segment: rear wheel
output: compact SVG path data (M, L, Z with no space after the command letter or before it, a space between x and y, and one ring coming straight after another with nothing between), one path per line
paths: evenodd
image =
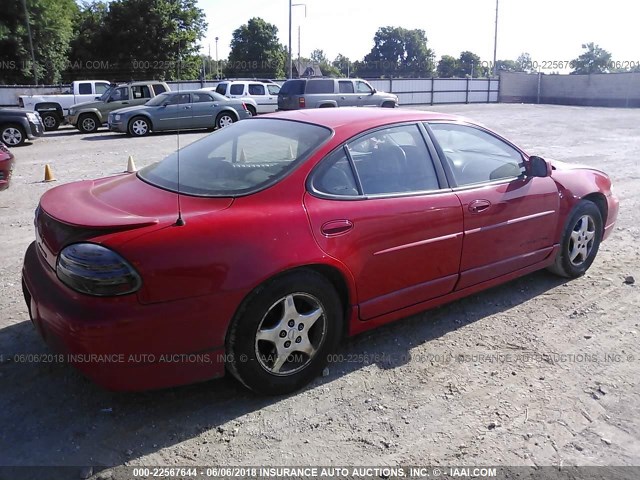
M10 124L0 127L0 137L2 142L6 145L11 147L20 146L25 142L26 138L26 134L24 130L20 125L14 124Z
M602 237L602 218L599 208L592 202L584 199L574 209L564 229L560 245L560 250L553 265L548 268L551 272L564 277L575 278L584 274L591 265L597 254Z
M78 129L84 133L93 133L97 131L100 125L97 117L93 114L84 114L79 117L78 122Z
M235 122L236 119L230 113L226 112L221 112L216 118L216 127L219 128L223 128L230 125Z
M60 124L60 120L57 114L52 112L40 112L40 113L45 130L50 131L57 130Z
M318 376L328 361L328 355L334 351L340 339L343 321L341 303L334 288L326 278L312 271L299 271L273 280L256 289L241 306L232 323L227 340L228 370L247 387L259 393L277 395L289 393L302 387Z
M129 134L133 136L144 136L148 134L151 128L150 123L146 118L139 116L135 117L129 122L128 129Z
M256 108L252 105L247 105L247 110L250 112L251 116L256 116L257 114Z

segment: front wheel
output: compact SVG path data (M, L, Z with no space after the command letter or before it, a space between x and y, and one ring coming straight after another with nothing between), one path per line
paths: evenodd
M560 250L553 265L548 268L551 272L564 277L575 278L584 274L591 265L597 254L602 237L603 227L603 221L599 208L592 202L584 199L576 206L571 214L563 232L560 245Z
M98 119L95 115L91 114L84 114L79 117L78 122L78 128L81 132L86 133L93 133L97 131L100 125Z
M218 115L216 119L216 127L219 128L223 128L230 125L235 122L235 119L230 113L224 112Z
M20 125L14 124L8 124L0 127L0 137L2 142L6 145L10 147L20 146L25 143L26 138L26 134L24 130Z
M299 389L318 376L328 361L328 355L334 351L341 337L343 318L341 303L333 286L326 278L312 271L299 271L273 280L256 289L240 307L231 325L227 339L228 369L242 383L252 390L262 394L277 395L285 394Z
M134 117L129 123L128 127L128 131L130 135L139 137L147 135L149 132L151 127L149 122L146 118L142 117Z
M50 112L40 113L45 130L49 131L53 131L58 129L60 124L60 120L57 114Z

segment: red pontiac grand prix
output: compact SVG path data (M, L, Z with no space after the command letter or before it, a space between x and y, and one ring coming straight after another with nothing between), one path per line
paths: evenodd
M301 388L320 373L341 339L544 268L566 277L580 277L594 261L600 242L612 232L619 208L608 176L600 171L531 156L490 130L465 119L444 114L406 110L343 108L297 111L252 118L217 131L137 173L62 185L43 194L35 216L36 240L27 249L23 271L23 290L33 323L46 342L97 383L114 390L144 390L184 384L220 377L228 370L250 389L267 394L281 394Z

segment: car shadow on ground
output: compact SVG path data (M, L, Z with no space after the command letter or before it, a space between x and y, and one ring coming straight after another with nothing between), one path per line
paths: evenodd
M280 401L284 397L262 397L249 392L230 377L190 386L143 393L117 393L105 391L88 380L68 365L47 361L37 361L28 356L46 358L50 353L28 320L0 330L0 381L2 388L0 401L0 462L1 466L73 466L71 478L77 478L80 467L93 466L94 473L153 453L209 431L218 432L222 443L226 423ZM523 303L563 284L567 281L541 271L436 309L407 318L346 341L338 353L342 357L385 356L377 365L381 369L397 368L410 360L410 352L414 347L428 343L450 332ZM371 363L342 361L330 364L329 375L316 379L308 388L320 388ZM11 471L11 478L36 478L42 472L26 469Z
M178 132L176 131L172 131L150 132L146 137L136 137L122 133L105 131L101 131L93 134L84 134L87 135L81 139L85 141L94 141L113 140L120 139L124 140L129 139L136 139L152 137L178 136ZM180 136L188 136L196 134L211 133L205 129L199 129L197 130L185 130L179 132Z

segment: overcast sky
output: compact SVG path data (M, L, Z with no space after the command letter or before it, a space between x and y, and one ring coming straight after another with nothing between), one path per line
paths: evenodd
M307 7L299 6L293 6L293 51L296 56L298 51L297 30L301 27L301 56L308 56L313 49L321 48L331 61L341 52L353 61L362 59L372 48L374 34L381 26L399 26L410 29L419 28L425 30L430 48L435 51L437 60L444 54L457 57L461 51L470 50L485 60L493 59L494 29L496 0L293 0L293 3L305 3ZM530 53L533 61L569 61L580 55L582 43L594 42L613 54L613 60L640 62L640 44L638 32L639 5L632 0L499 0L498 42L497 59L515 59L523 52ZM281 44L288 45L288 22L289 0L199 0L199 6L205 11L209 25L207 36L202 42L204 54L211 48L211 56L215 59L215 36L219 37L218 54L221 60L228 56L232 32L253 17L260 17L277 26Z

